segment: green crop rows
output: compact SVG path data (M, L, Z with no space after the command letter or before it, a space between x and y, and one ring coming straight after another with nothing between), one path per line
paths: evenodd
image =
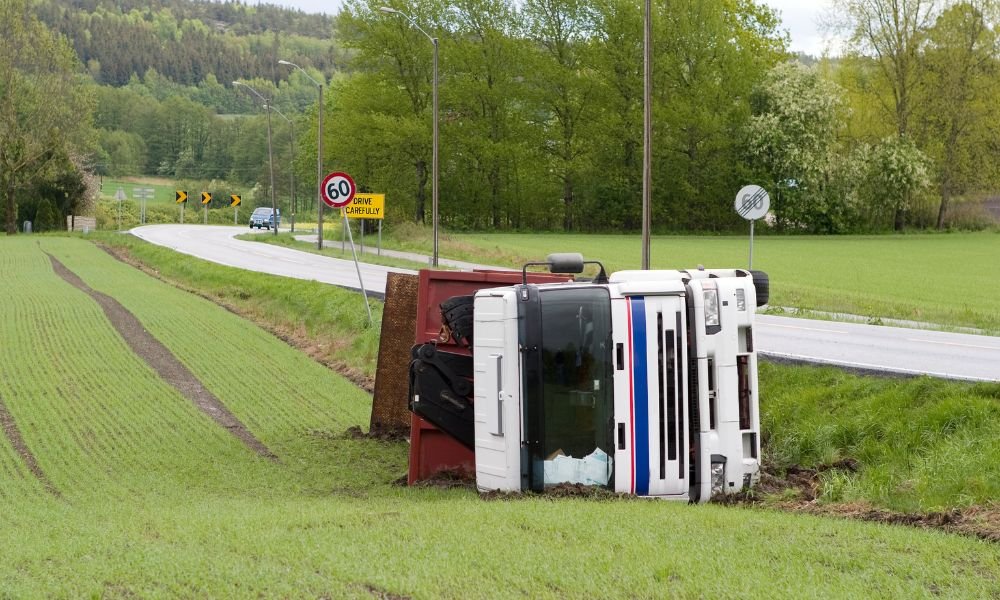
M21 429L25 441L62 497L48 495L5 439L0 435L0 597L384 597L395 594L417 597L693 597L914 596L985 597L1000 595L1000 552L994 544L942 533L748 509L655 502L531 499L486 502L469 489L404 488L391 483L405 472L406 444L352 438L343 431L366 422L370 397L267 333L207 301L179 291L121 264L83 240L41 237L0 240L0 307L0 395ZM55 276L43 251L50 252L92 287L119 300L280 458L278 463L259 458L164 382L129 349L92 299Z

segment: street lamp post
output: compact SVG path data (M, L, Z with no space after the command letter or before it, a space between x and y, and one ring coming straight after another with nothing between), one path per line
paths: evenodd
M322 185L322 181L324 177L323 170L323 115L324 111L323 96L323 84L314 79L301 67L289 61L279 59L278 63L283 65L290 66L298 70L317 86L319 91L318 106L318 137L317 170L317 205L318 237L317 248L322 251L323 243L323 217L324 207Z
M271 109L289 123L290 128L291 146L292 158L290 162L290 181L291 203L291 232L294 233L296 210L297 206L295 190L294 158L296 154L295 131L294 122L278 110L277 108L271 107Z
M253 88L246 84L235 80L232 85L244 87L258 97L261 101L266 112L267 122L267 136L270 186L270 197L272 209L272 219L275 225L273 231L274 235L277 235L279 218L277 215L275 200L275 194L272 145L271 124L271 108L266 98Z
M439 167L438 154L439 138L438 115L438 53L439 43L438 38L430 36L425 30L418 25L412 17L401 11L383 5L379 10L387 14L395 14L404 18L415 28L427 37L433 45L432 120L432 225L433 247L432 265L436 267L439 261L438 233L439 221L438 217L439 179Z

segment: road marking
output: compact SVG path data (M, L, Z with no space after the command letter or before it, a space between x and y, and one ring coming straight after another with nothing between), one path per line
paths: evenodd
M798 354L766 351L760 350L757 355L765 357L772 357L794 361L800 361L817 364L861 369L894 374L899 374L915 376L926 375L946 379L968 381L976 381L991 382L1000 381L1000 378L953 374L944 372L926 371L896 367L880 364L846 361Z
M936 344L971 348L992 350L995 351L1000 351L1000 347L992 346L986 346L942 341L907 338L907 341L932 344Z
M800 330L822 332L826 333L843 334L848 334L849 332L845 331L831 330L815 328L788 325L772 324L767 324L764 326L771 327L775 327Z

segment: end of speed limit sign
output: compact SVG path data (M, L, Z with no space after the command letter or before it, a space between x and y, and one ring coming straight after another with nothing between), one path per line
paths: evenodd
M341 172L332 172L323 179L322 186L323 201L329 206L333 208L340 208L346 206L353 200L356 190L355 182L347 173Z

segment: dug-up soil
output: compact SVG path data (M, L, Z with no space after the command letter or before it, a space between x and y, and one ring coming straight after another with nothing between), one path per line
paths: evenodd
M0 428L28 469L39 481L47 492L57 497L61 496L58 489L52 484L39 465L35 457L25 442L15 421L1 397L0 398Z
M147 331L136 317L115 299L91 288L53 256L49 255L55 273L72 285L92 297L100 306L112 324L132 350L158 373L162 379L171 385L219 425L226 429L250 449L260 455L276 461L276 456L216 397L158 340Z
M741 494L721 500L725 504L740 504L780 509L784 511L845 518L928 529L935 529L974 537L1000 544L1000 504L926 513L905 513L878 508L864 502L846 503L821 503L817 500L821 493L821 473L834 469L857 470L857 463L851 459L813 469L790 466L783 477L764 472L759 485L749 494ZM790 496L789 491L795 492L791 500L773 500L773 498Z

